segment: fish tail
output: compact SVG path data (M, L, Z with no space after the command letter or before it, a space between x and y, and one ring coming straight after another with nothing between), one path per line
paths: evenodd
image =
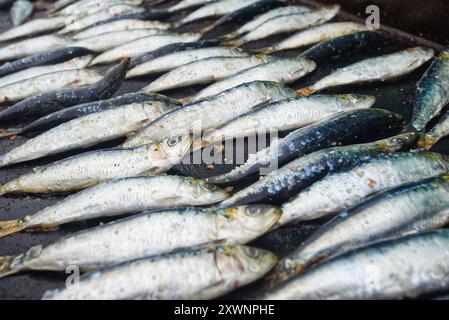
M297 90L297 93L301 96L309 96L311 95L316 91L310 87L305 87L307 88L304 88Z
M4 138L13 136L21 134L23 132L23 128L12 128L10 129L5 129L0 131L0 138Z
M237 37L238 35L234 33L231 33L224 35L220 38L224 41L233 39Z
M265 285L266 289L271 289L293 277L301 273L305 270L305 265L300 263L296 263L293 267L288 266L286 262L281 261L265 278Z
M18 273L23 270L21 269L23 268L13 266L12 264L16 257L12 256L2 256L4 257L0 257L0 278L1 278Z
M22 220L18 219L16 220L0 221L0 238L2 238L12 234L17 233L24 230L25 228L23 225Z

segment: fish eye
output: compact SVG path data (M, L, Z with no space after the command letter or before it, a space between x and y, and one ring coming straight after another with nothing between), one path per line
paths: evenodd
M204 183L204 188L210 191L214 191L217 190L217 186L213 185L214 184Z
M250 247L246 250L247 255L251 258L256 259L259 257L259 251L257 249Z
M248 216L254 216L259 215L261 211L260 208L252 206L246 209L246 212Z
M182 140L182 137L180 136L176 137L173 137L169 139L168 138L167 144L169 147L173 147L177 144Z

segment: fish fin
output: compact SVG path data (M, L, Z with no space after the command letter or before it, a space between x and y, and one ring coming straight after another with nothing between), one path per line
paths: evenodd
M2 256L4 257L0 257L0 278L2 278L10 275L15 274L21 271L23 270L20 268L16 268L12 267L12 262L14 261L15 257L13 256Z
M257 50L258 55L259 54L263 54L265 55L275 53L277 50L273 48L265 48Z
M315 91L311 88L309 87L305 87L307 88L304 88L297 90L297 93L302 96L308 96L312 95Z
M0 222L0 238L16 233L17 233L24 230L25 228L23 225L22 220L18 219L17 220L13 220L3 221Z
M417 144L420 149L428 150L432 148L438 141L437 139L430 135L427 135L427 134L423 136L418 140Z
M0 131L0 138L4 138L18 135L22 133L23 132L23 128L12 128L10 129L4 129Z

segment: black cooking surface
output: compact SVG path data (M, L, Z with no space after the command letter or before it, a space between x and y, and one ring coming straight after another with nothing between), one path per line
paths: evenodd
M412 74L397 81L372 85L354 86L341 88L327 92L371 94L378 98L375 107L387 109L399 113L409 120L411 114L416 84L427 65ZM337 68L367 57L379 55L416 45L424 40L419 38L405 39L396 34L386 34L383 40L369 46L360 48L355 51L334 56L318 61L317 71L291 86L298 89L320 78ZM64 286L66 274L62 273L32 272L0 279L0 299L39 299L46 290ZM50 243L66 235L108 220L92 221L67 225L56 231L43 233L21 233L0 239L0 256L16 255L25 251L33 245ZM286 228L273 232L254 242L254 245L272 250L281 256L286 255L294 249L312 232L324 221L316 221ZM6 220L20 218L33 213L59 200L63 197L54 195L41 197L0 197L0 220ZM231 170L232 166L224 165L216 165L212 170L205 165L178 165L169 173L201 177L205 177ZM48 158L0 170L0 185L31 170L35 166L45 164L67 156L67 154L58 157ZM144 78L134 81L127 81L116 95L136 91L148 84L153 78ZM8 139L0 140L0 152L4 153L24 142L26 138L18 137L12 140ZM169 92L169 96L182 97L194 93L199 87ZM446 139L437 144L432 150L449 154L449 140ZM10 27L7 12L3 11L0 15L0 33ZM267 40L244 47L249 50L267 45L279 40L280 36ZM218 29L207 37L212 38L230 31L238 25L233 25ZM229 297L247 297L251 295L253 286L234 293ZM209 24L211 20L188 26L183 30L194 30ZM278 56L296 56L303 50L294 50L287 52L281 52ZM100 146L105 147L114 146L121 141L117 141ZM440 47L434 43L435 49ZM364 12L364 7L358 11ZM352 5L358 1L351 1Z

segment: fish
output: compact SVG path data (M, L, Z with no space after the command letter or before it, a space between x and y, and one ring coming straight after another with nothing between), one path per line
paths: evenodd
M424 131L427 125L434 117L438 116L443 109L449 102L449 91L447 88L449 84L449 47L442 50L440 54L435 58L431 65L420 80L417 87L417 94L413 109L413 114L410 126L416 130L420 131Z
M28 22L20 26L11 29L0 34L0 42L9 41L24 37L31 36L48 32L55 31L65 26L66 22L66 18L62 17L55 17L53 18L47 18L35 19Z
M289 98L268 104L256 110L251 111L237 118L214 130L205 133L202 138L202 141L211 144L231 139L252 136L258 134L263 134L272 131L289 131L315 123L339 112L357 109L363 109L372 107L377 99L373 96L355 95L346 95L318 95L307 97L297 97Z
M224 16L225 15L236 11L261 0L221 0L223 1L213 2L202 7L194 11L181 20L178 26L181 26L192 22L198 20L220 16Z
M60 35L67 35L71 33L78 32L93 26L97 23L114 17L126 14L136 13L140 13L144 11L144 8L132 6L124 4L116 4L118 5L113 5L94 14L90 14L85 16L78 19L76 14L72 23L68 25L57 33Z
M51 7L48 11L49 13L53 13L59 11L64 8L78 1L79 0L58 0L54 2Z
M438 142L442 139L449 135L449 115L445 114L441 120L429 131L423 134L418 142L418 147L421 149L426 149L426 150L430 149Z
M42 132L74 119L94 113L110 110L122 106L131 104L153 102L153 101L160 102L175 106L179 106L182 104L178 101L159 94L149 94L141 92L126 94L115 98L90 102L66 108L49 114L21 128L16 128L8 129L0 133L0 137L29 133Z
M201 34L195 33L187 33L183 34L177 34L159 35L147 37L135 40L128 43L105 52L97 56L93 61L91 65L95 65L107 63L126 58L133 58L141 54L158 49L164 46L175 43L184 42L193 42L197 41L201 38Z
M94 57L93 55L86 55L81 57L77 57L62 63L51 65L39 66L26 69L6 76L0 78L0 88L11 84L47 74L52 73L85 68L91 62Z
M214 95L240 84L259 80L260 81L273 81L288 84L296 81L306 75L314 71L316 67L316 63L310 60L307 60L301 57L297 57L295 58L283 58L275 59L266 63L258 65L242 71L234 75L212 84L207 87L188 100L191 101L197 101L206 97Z
M345 85L369 83L379 81L386 81L396 79L402 76L409 74L430 60L434 55L434 50L430 48L420 47L415 47L408 49L377 57L365 59L343 68L338 69L309 87L301 89L299 93L303 95L309 95L322 90Z
M187 64L193 62L207 58L214 57L248 57L249 55L245 52L237 48L221 47L210 47L206 48L203 48L176 52L159 57L139 65L128 71L126 79L128 79L141 76L164 72L172 70Z
M254 17L259 14L266 12L274 8L286 5L283 1L273 0L259 0L235 11L227 14L222 17L202 30L204 33L213 31L219 27L229 24L250 19Z
M332 173L291 198L289 202L283 204L284 215L279 223L282 225L316 219L341 212L361 203L368 197L377 192L445 173L449 170L448 158L444 155L433 153L400 153L381 156L356 165L344 171Z
M330 40L342 36L357 32L361 32L367 30L365 25L352 22L335 22L318 26L299 32L292 36L270 47L259 50L258 51L265 54L275 53L274 52L299 48Z
M93 37L102 34L111 32L124 31L136 30L143 29L151 29L168 30L173 26L169 23L165 23L157 21L147 21L135 19L126 19L124 20L119 20L89 28L76 34L71 37L75 40L80 40Z
M274 140L269 147L249 156L248 160L242 165L227 173L213 177L208 178L208 181L213 181L217 184L227 183L237 181L249 176L256 175L263 169L268 173L282 166L295 159L319 150L340 145L344 145L369 142L381 138L385 138L392 134L397 134L404 125L404 121L400 115L381 109L360 109L340 113L316 123L296 130L292 132L283 138Z
M174 12L183 10L208 4L216 1L214 0L183 0L178 3L177 4L166 9L169 12Z
M23 40L0 48L0 61L5 61L17 59L59 48L64 47L71 46L72 40L55 35L46 35Z
M44 193L60 193L77 191L88 188L107 181L142 175L154 175L167 172L173 165L178 163L189 151L192 141L191 136L172 138L155 144L132 148L118 148L92 151L78 155L41 167L34 168L30 173L20 176L0 186L0 195L11 193L31 193L35 194Z
M23 58L18 60L3 64L0 68L0 78L29 68L60 63L70 60L74 58L85 56L93 53L93 52L84 48L68 47L49 51L42 53Z
M111 1L80 1L69 6L68 6L56 14L68 17L72 16L76 16L80 18L87 16L92 15L106 11L111 11L116 13L125 10L129 7L135 7L140 6L143 2L140 0L118 0L120 1L115 0Z
M185 42L175 43L160 47L159 49L153 50L137 56L132 59L130 65L130 69L137 67L137 66L158 58L171 54L183 51L192 50L211 47L215 47L220 45L220 41L216 40L202 40L204 41L190 42Z
M56 227L68 223L104 217L110 217L150 210L190 206L203 206L215 204L227 198L228 194L224 190L200 180L187 177L160 175L158 176L143 176L114 180L83 190L64 199L59 202L22 219L0 222L0 238L18 232L37 228L43 230Z
M319 299L349 300L356 299L390 299L415 298L422 294L442 291L448 288L448 254L447 247L449 239L449 232L441 230L386 240L357 249L331 259L296 277L291 279L263 295L262 299L270 300L299 299L304 300Z
M84 86L69 88L65 88L48 92L42 93L24 100L4 110L0 111L0 122L4 123L14 121L26 119L35 119L74 105L91 102L97 100L106 99L110 97L120 88L128 68L129 60L124 60L109 70L108 70L101 80L92 84ZM19 133L26 131L19 128Z
M237 57L215 57L207 58L192 62L177 68L163 75L141 90L148 92L159 92L177 88L190 86L198 84L205 84L224 79L241 71L267 62L273 60L269 56L260 56Z
M83 116L62 124L43 133L27 141L23 144L0 156L0 167L37 159L71 150L87 148L105 142L120 138L138 130L150 122L176 107L161 101L147 101L149 102L133 103L108 110L94 113Z
M419 233L443 227L449 220L449 201L447 196L449 192L449 176L443 175L400 186L386 191L370 198L361 204L341 213L316 231L303 245L281 261L273 272L273 279L275 283L285 280L299 273L309 266L331 256L340 254L356 248L365 246L370 243L411 233ZM438 199L438 201L429 201L429 199Z
M304 6L294 5L296 6L289 6L276 8L269 11L256 17L252 21L248 22L232 33L228 34L223 37L225 39L232 39L252 31L258 27L262 25L269 20L276 17L284 15L297 14L303 13L312 11L308 7Z
M154 142L160 141L166 138L193 133L196 129L196 125L200 130L205 130L217 127L259 106L272 101L276 101L291 97L296 96L295 91L279 83L256 81L233 88L214 96L192 104L188 104L160 118L153 122L123 143L122 147L129 147L142 145Z
M291 162L261 179L252 185L236 193L231 197L220 204L223 207L245 204L258 203L269 203L276 202L281 203L287 201L292 197L326 176L336 172L340 172L347 169L366 162L381 155L392 153L407 149L415 142L418 137L417 133L411 132L370 143L337 147L321 150L299 158Z
M139 29L135 30L116 31L105 33L87 38L74 42L73 46L79 47L83 47L98 53L104 52L138 39L150 36L167 34L167 32L163 30L157 29Z
M69 87L78 87L95 83L101 79L101 75L96 72L96 71L88 69L75 69L73 70L66 70L49 73L16 82L0 87L0 103L8 103L15 102L46 92Z
M263 277L273 266L277 262L277 257L269 251L243 246L220 246L220 247L201 249L192 249L160 256L146 258L129 262L90 274L82 278L78 286L72 290L67 288L53 291L47 291L42 298L48 300L127 300L131 299L148 300L197 300L217 298L239 288L249 284ZM142 279L142 274L146 275Z
M28 19L32 14L34 10L34 6L33 3L27 0L16 0L13 4L10 13L11 20L14 26L16 26L20 25Z
M123 20L137 19L147 21L157 21L162 22L166 20L171 17L171 13L164 12L158 11L141 11L143 12L132 13L115 16L96 22L87 28L91 28ZM174 25L171 26L174 27ZM88 29L83 29L86 30Z
M257 206L243 206L219 210L212 208L185 208L150 211L76 233L45 246L40 245L34 246L24 253L17 256L7 265L0 266L0 277L22 272L35 270L64 271L68 266L76 264L82 271L91 271L113 266L131 260L169 253L176 250L210 244L233 245L245 244L267 232L280 217L281 211L276 207L261 205Z
M275 17L267 21L255 29L249 32L238 39L227 42L228 45L236 46L240 46L246 43L254 41L261 40L274 35L288 32L292 32L301 30L328 22L336 16L340 10L340 5L322 6L320 9L302 13L285 15Z

